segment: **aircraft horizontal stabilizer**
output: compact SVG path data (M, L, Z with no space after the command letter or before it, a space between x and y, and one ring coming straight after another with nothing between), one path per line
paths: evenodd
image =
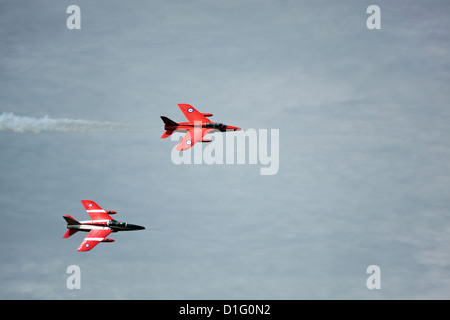
M174 130L166 130L162 136L161 135L162 140L164 138L166 138L173 134Z
M62 237L64 238L68 238L77 232L79 230L73 229L68 229L64 236Z

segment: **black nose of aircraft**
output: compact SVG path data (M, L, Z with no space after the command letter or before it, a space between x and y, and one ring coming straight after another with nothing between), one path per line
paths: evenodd
M127 228L131 230L141 230L145 229L145 227L137 225L131 224L127 224Z

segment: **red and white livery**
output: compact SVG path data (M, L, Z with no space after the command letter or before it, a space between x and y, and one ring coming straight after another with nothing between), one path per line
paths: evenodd
M78 248L77 251L88 251L94 248L99 242L114 242L114 239L108 239L107 237L111 232L125 231L140 230L145 229L145 227L116 221L109 215L116 214L116 211L106 211L93 201L89 200L81 200L81 201L90 217L92 220L78 221L69 215L64 215L63 217L67 223L67 231L62 238L67 238L79 231L89 232L88 234Z

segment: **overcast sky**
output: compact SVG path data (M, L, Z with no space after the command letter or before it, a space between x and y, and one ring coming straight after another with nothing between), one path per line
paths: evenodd
M128 130L65 132L44 130L39 133L0 130L0 195L2 230L0 237L0 299L450 299L450 96L449 83L450 5L448 1L156 1L0 1L0 114L11 113L17 117L68 119L120 123L138 127ZM178 122L186 121L176 104L189 103L201 112L214 113L212 120L248 129L279 130L279 169L276 175L260 175L263 164L174 164L170 156L177 141L159 139L163 132L162 114ZM65 213L81 221L89 218L81 203L83 199L96 201L103 209L117 211L116 219L158 230L110 234L117 242L99 244L93 251L82 253L75 251L87 233L78 233L67 239L62 238L66 230ZM74 4L81 8L81 30L68 30L66 7ZM367 29L367 6L374 4L381 8L381 30ZM366 268L375 264L381 269L381 289L368 290ZM70 264L81 268L81 290L68 290L66 283Z

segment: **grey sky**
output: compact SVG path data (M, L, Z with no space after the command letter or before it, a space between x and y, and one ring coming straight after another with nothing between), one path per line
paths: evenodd
M0 2L0 113L10 112L20 116L80 119L136 125L143 129L126 131L18 133L0 130L0 199L3 228L0 237L0 299L446 299L450 298L450 228L449 29L447 1L164 1L26 1L5 1ZM214 113L213 120L249 129L280 129L280 169L275 176L260 176L260 165L173 165L170 154L177 142L159 139L163 131L160 114L179 122L185 120L176 103L190 103L200 111ZM85 235L78 233L68 239L61 238L66 230L63 214L82 220L87 218L81 199L94 200L106 210L118 210L117 219L159 230L113 234L116 243L99 245L87 254L75 251ZM366 29L366 8L373 3L381 7L381 30ZM66 29L66 7L76 3L81 9L81 30ZM74 264L81 266L81 291L66 288L67 266ZM374 264L381 268L381 290L366 289L366 268Z

